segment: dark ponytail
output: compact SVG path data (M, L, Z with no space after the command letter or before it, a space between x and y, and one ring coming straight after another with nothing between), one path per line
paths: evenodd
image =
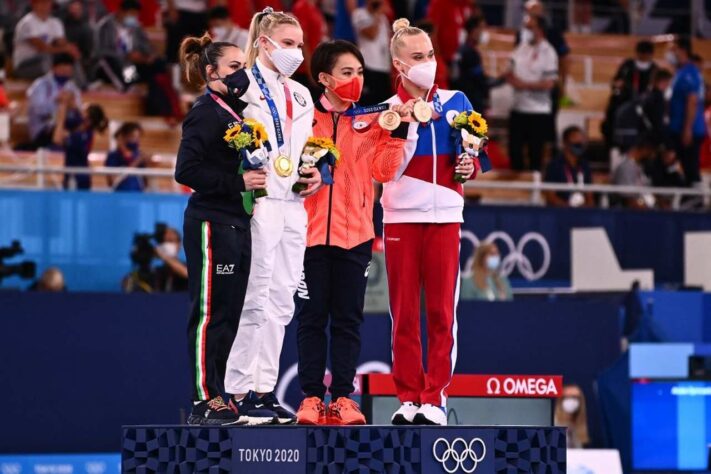
M182 66L185 72L188 84L196 87L200 87L206 84L207 78L206 67L209 65L216 67L219 58L223 56L225 48L239 48L235 45L227 42L213 42L209 34L205 33L202 37L186 37L181 44L179 54Z

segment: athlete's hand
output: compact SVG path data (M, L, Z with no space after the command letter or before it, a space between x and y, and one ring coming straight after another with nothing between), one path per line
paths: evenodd
M321 174L315 166L311 168L305 169L302 173L309 176L303 176L299 178L298 183L302 183L307 185L307 188L299 193L301 197L306 197L311 195L315 193L323 184Z
M414 121L413 116L414 104L416 101L416 99L411 99L406 102L402 104L394 104L389 108L399 114L404 121Z
M249 191L261 189L265 189L266 187L267 173L265 169L258 169L254 170L246 171L243 175L245 186L246 191Z
M476 169L473 159L470 157L466 157L459 162L455 168L455 172L465 177L463 178L469 179L475 171Z

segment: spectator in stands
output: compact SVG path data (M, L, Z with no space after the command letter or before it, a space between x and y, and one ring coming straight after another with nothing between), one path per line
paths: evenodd
M509 301L513 299L511 287L508 278L501 273L501 256L498 248L496 244L492 242L482 242L475 251L472 266L472 276L470 280L463 280L461 286L461 299L467 299L493 301Z
M156 256L163 264L155 268L153 272L154 283L153 288L155 292L184 292L188 291L188 272L186 264L179 259L179 251L181 247L181 235L175 228L167 228L162 241L155 249Z
M234 24L232 20L228 9L222 5L211 9L208 16L208 24L212 39L216 42L225 42L235 44L245 51L248 41L248 31Z
M89 24L82 0L71 0L66 4L62 10L62 21L66 36L68 42L76 46L80 50L82 61L82 69L87 72L90 66L89 62L93 51L94 32Z
M684 177L683 170L672 145L668 147L662 147L656 157L651 167L650 174L652 185L656 187L684 187L686 182ZM671 198L660 196L658 199L658 205L662 208L671 208Z
M556 134L555 124L560 103L561 104L568 104L571 102L566 93L566 86L568 74L570 66L570 48L564 36L562 31L555 27L546 14L543 3L537 0L529 0L523 5L527 16L543 19L545 38L551 45L555 51L558 59L558 79L555 86L551 91L552 109L551 136L551 140L555 142ZM516 44L518 46L521 35L525 29L525 24L527 20L524 18L523 28L519 33Z
M65 292L66 288L64 276L60 269L56 267L48 267L41 275L28 289L28 291L47 292Z
M178 62L178 51L182 40L188 36L193 36L200 37L208 28L208 10L211 3L216 6L226 6L225 0L218 0L211 2L208 0L166 0L166 8L164 22L166 29L166 53L167 59L170 63L174 64Z
M29 124L30 143L20 146L19 148L32 150L51 145L53 132L56 122L56 116L59 103L64 102L71 99L73 108L81 109L81 92L72 79L74 64L74 58L66 53L61 53L54 56L51 71L34 81L27 91L27 109Z
M507 81L514 89L514 101L509 124L509 152L513 170L521 170L526 169L523 150L526 145L528 149L528 169L540 170L546 143L551 142L552 100L550 91L555 86L558 76L558 60L555 50L545 38L544 22L540 17L531 16L527 18L526 27L521 43L513 52L510 70L505 76Z
M178 97L166 68L166 63L155 52L144 30L137 19L142 6L138 0L123 0L118 11L102 19L97 26L97 42L95 56L97 63L97 76L111 82L118 90L125 90L134 82L147 82L148 92L146 99L146 114L170 117L173 121L182 119L182 113Z
M544 181L552 183L585 184L592 184L592 178L589 164L585 156L586 148L586 136L579 126L570 126L564 130L562 137L563 146L560 154L549 162L545 172ZM545 191L546 203L551 206L566 207L593 206L594 203L592 193Z
M677 69L672 85L672 94L669 106L669 126L678 157L681 162L688 185L693 185L700 181L699 157L701 144L706 134L706 128L704 118L704 82L700 71L691 61L692 51L691 40L681 37L676 39L670 52L668 59Z
M458 89L465 93L472 105L474 110L480 113L484 113L489 108L489 79L485 73L484 66L479 49L480 42L484 29L483 17L470 17L465 24L467 35L465 43L460 47L458 57L458 71L459 75L458 84Z
M352 21L357 39L357 44L365 60L364 79L364 87L361 101L365 104L375 104L386 100L392 93L391 61L389 51L390 36L391 34L389 22L386 12L387 5L384 0L367 0L364 6L355 10L352 15Z
M644 136L658 144L664 143L667 138L667 103L665 94L669 87L673 76L669 70L665 69L657 69L653 77L651 90L644 94L642 101L642 110L644 115L643 126Z
M653 142L644 138L640 138L637 143L624 153L622 160L618 166L613 170L612 180L612 184L626 186L634 186L643 187L652 185L650 178L644 170L650 168L656 153L656 149ZM618 198L619 202L622 206L639 209L653 208L656 202L655 197L651 194L637 194L623 193Z
M23 17L16 26L14 36L13 73L17 78L34 79L47 73L52 65L52 55L59 53L65 53L69 55L75 60L80 58L81 54L77 47L67 41L63 25L60 20L52 16L52 0L31 0L32 10Z
M117 148L106 155L105 167L116 167L137 168L145 166L151 157L140 152L140 140L143 130L140 124L136 122L124 122L114 134ZM116 191L131 191L142 192L145 186L145 179L138 176L117 177L109 175L107 177L108 185Z
M602 130L607 145L609 149L616 145L613 135L614 134L616 115L622 105L641 96L651 89L658 66L653 62L654 46L651 41L644 40L637 43L635 50L636 54L635 58L629 58L621 64L612 81L611 92L606 111L606 118L602 125Z
M57 146L63 148L65 156L64 166L89 168L88 156L92 149L95 131L102 132L108 127L108 121L102 107L95 104L88 105L83 109L74 108L71 96L65 95L59 103L57 115L57 124L54 129L52 142ZM79 174L65 174L62 187L66 190L91 190L91 175Z
M567 447L573 449L578 449L586 447L590 442L587 421L587 414L585 397L581 388L577 385L572 384L568 384L563 387L561 397L556 400L555 415L554 426L562 426L567 428Z
M292 10L293 16L296 17L302 27L304 37L304 41L302 51L304 57L303 61L292 78L308 88L311 92L312 96L317 97L323 92L315 79L311 78L310 71L311 57L317 46L323 41L326 36L327 29L325 19L318 5L316 0L296 0L293 5Z

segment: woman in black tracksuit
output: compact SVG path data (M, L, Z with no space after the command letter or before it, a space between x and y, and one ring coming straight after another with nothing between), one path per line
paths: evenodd
M241 121L240 115L246 104L238 99L246 91L249 80L243 68L245 54L232 43L214 42L206 35L201 38L186 38L181 45L181 57L189 81L207 85L206 93L198 98L184 121L175 174L176 181L195 190L186 207L184 223L184 247L187 260L191 308L188 326L188 333L193 392L193 409L188 424L218 425L241 424L242 420L229 409L222 397L226 361L236 333L247 287L251 255L250 216L243 203L243 194L266 187L266 174L262 169L240 173L240 155L223 140L226 129Z

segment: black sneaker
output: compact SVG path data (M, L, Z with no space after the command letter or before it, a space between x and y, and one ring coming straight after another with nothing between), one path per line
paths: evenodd
M277 423L277 414L272 410L251 390L242 400L237 401L232 397L230 400L230 408L234 414L238 415L241 419L246 417L248 425L259 425Z
M222 397L218 396L210 400L201 401L193 406L191 414L187 421L188 425L216 425L220 426L245 424L248 419L242 419L231 410L225 403Z
M277 416L277 420L278 424L283 425L293 424L296 423L297 418L295 414L286 409L281 406L274 392L270 392L262 396L261 399L265 406L275 412Z

